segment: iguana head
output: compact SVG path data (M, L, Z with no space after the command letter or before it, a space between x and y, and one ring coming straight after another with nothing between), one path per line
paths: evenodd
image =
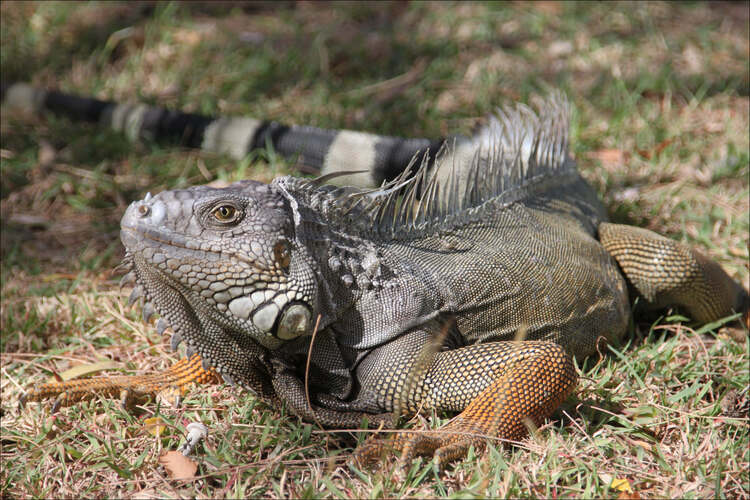
M244 181L222 188L200 186L182 190L167 191L130 204L121 222L121 238L127 250L126 262L130 263L138 285L142 289L147 301L187 344L221 372L228 362L221 353L228 349L241 350L252 345L274 350L287 340L311 333L316 300L316 280L311 261L295 241L295 227L288 201L272 186L252 181Z

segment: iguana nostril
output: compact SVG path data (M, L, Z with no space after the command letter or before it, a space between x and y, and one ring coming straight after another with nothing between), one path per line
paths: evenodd
M150 208L148 205L142 204L138 206L138 213L140 217L144 217L148 216L150 212Z

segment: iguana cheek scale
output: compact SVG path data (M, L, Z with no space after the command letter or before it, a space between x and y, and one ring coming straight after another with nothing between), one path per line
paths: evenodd
M440 465L464 456L470 445L482 445L487 435L515 441L525 436L528 426L540 425L575 388L577 376L571 357L583 358L595 352L599 341L616 341L625 333L630 313L628 284L653 306L678 305L698 321L707 322L748 310L748 294L717 265L683 245L643 229L608 223L601 203L568 156L567 104L556 95L535 113L523 106L501 109L470 142L444 146L437 158L421 157L421 161L381 187L368 190L327 186L322 181L281 177L268 184L245 180L224 188L198 187L164 192L132 204L123 217L121 235L136 299L143 296L145 318L155 311L162 317L156 328L173 328L173 347L185 341L189 356L159 377L118 377L41 385L29 392L25 400L33 401L56 395L58 403L69 404L93 388L107 392L152 393L165 386L183 390L187 383L223 380L243 386L274 406L284 404L302 418L335 428L353 428L366 416L373 423L391 423L390 413L407 414L427 409L461 413L440 431L401 433L391 440L370 439L354 455L360 463L374 463L384 450L395 448L405 461L416 455L433 456Z

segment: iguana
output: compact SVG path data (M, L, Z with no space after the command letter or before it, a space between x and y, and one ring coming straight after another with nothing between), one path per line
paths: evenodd
M557 94L533 112L524 106L502 108L470 142L443 145L435 162L426 153L391 181L372 189L326 186L327 176L312 180L281 176L269 184L243 180L224 188L201 186L158 193L131 204L121 220L121 238L126 250L127 281L136 282L131 301L144 297L144 319L159 313L158 331L173 328L172 345L188 344L188 356L161 375L91 379L39 385L26 394L25 401L54 397L63 405L97 391L148 394L196 380L238 383L274 406L284 404L301 418L332 428L357 428L364 417L375 423L391 423L391 416L429 409L461 413L441 430L431 433L399 433L393 440L371 439L355 451L356 460L370 464L390 445L401 451L402 461L417 455L433 456L439 465L464 456L471 445L482 445L484 435L516 440L526 435L528 422L538 425L573 391L578 377L571 358L592 355L600 341L615 342L625 333L630 315L629 289L653 306L677 305L702 324L739 312L748 323L749 294L713 262L688 247L641 228L610 223L593 189L582 179L568 154L567 103ZM470 162L464 163L467 145L475 149Z

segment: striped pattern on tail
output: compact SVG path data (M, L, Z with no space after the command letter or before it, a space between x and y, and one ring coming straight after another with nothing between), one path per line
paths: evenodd
M337 178L335 183L362 187L377 186L398 176L416 156L416 165L420 164L425 154L432 159L445 141L420 138L409 139L345 130L332 130L306 126L287 125L248 117L214 117L139 104L120 103L35 88L21 82L2 87L2 104L9 109L38 114L50 112L75 120L95 122L123 133L131 140L147 139L224 154L240 160L253 151L269 145L284 157L296 158L302 172L324 175L342 171L363 172Z

